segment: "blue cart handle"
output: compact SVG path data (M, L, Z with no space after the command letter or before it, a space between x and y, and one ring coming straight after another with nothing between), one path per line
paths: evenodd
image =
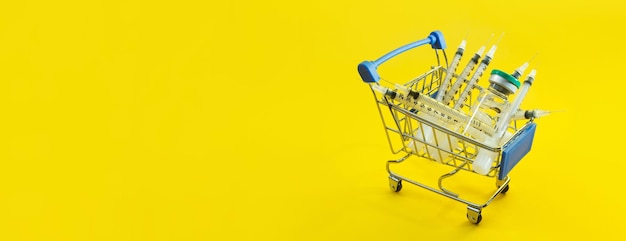
M445 49L446 45L445 41L441 32L437 30L430 33L430 35L426 38L406 45L392 51L386 54L378 59L374 61L364 61L358 65L358 71L361 77L364 82L369 83L379 82L380 78L377 72L377 68L382 64L388 60L406 51L423 45L430 44L433 49Z

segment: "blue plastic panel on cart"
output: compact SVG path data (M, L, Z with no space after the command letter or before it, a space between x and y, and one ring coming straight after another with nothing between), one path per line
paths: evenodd
M528 127L524 129L522 133L521 133L507 145L504 148L502 152L502 157L500 170L498 178L499 180L503 180L508 174L523 157L530 151L534 137L535 132L536 128L536 123L530 123Z

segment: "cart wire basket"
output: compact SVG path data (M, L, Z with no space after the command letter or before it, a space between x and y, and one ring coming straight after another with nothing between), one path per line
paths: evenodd
M407 182L447 197L467 205L467 217L470 222L476 224L480 223L482 219L482 209L486 207L500 194L506 193L509 189L509 173L520 160L530 151L534 137L536 126L532 119L513 121L509 126L509 134L497 146L489 145L452 128L433 116L441 115L445 118L445 113L439 113L443 108L447 108L445 112L468 117L472 99L462 105L461 110L454 110L447 105L440 104L439 110L427 109L417 110L375 90L378 86L390 84L379 76L377 69L381 64L405 51L421 46L430 45L435 53L435 61L426 72L405 83L397 83L414 93L431 98L435 96L442 81L446 74L447 58L445 52L446 44L442 33L434 30L427 38L408 44L388 53L375 61L365 61L358 65L358 71L363 81L370 86L382 121L391 152L400 155L402 158L388 161L386 167L389 174L389 185L392 191L399 192L402 188L403 182ZM446 189L442 184L443 180L456 174L461 171L465 171L480 175L473 170L473 163L481 150L490 151L498 155L488 172L482 176L496 179L496 188L492 195L485 201L475 202L464 199L458 194ZM391 170L390 166L404 162L411 157L415 157L436 162L450 167L451 171L441 175L437 181L437 186L427 185L401 175ZM470 94L480 92L482 88L476 85ZM423 113L429 111L434 112L430 115ZM446 65L440 63L442 58ZM465 118L468 123L473 120Z

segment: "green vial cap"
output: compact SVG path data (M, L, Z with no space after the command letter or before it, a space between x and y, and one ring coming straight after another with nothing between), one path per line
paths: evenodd
M492 69L491 75L498 75L505 79L518 88L519 88L521 84L516 78L505 72L500 70L494 69L493 71Z

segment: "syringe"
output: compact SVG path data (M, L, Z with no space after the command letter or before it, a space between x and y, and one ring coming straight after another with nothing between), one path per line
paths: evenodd
M462 40L461 44L459 46L451 63L448 67L446 74L446 76L441 84L437 93L436 99L437 101L441 101L442 100L444 95L457 68L459 64L465 49L466 44L466 40Z
M466 102L468 97L474 86L482 76L485 71L487 67L490 63L497 48L497 45L493 45L487 53L481 62L477 69L473 74L470 80L465 87L458 100L455 102L454 109L460 109L462 105Z
M542 117L552 113L552 111L548 111L544 110L535 109L533 110L519 110L512 116L512 120L514 120L533 119Z
M428 114L452 126L457 126L468 122L469 118L465 113L452 109L446 105L443 104L428 96L409 89L405 92L409 93L406 96L398 92L382 86L374 84L371 84L373 89L402 104L408 109L412 109L413 108L417 110ZM478 120L471 120L470 126L478 130L491 135L495 132L494 128ZM397 87L406 88L406 87L400 85L396 85Z
M493 146L500 142L507 130L512 117L517 111L534 80L536 73L537 72L533 69L524 82L512 104L502 113L496 125L496 131L493 136L487 138L485 144ZM488 174L494 161L497 157L497 153L484 149L480 149L474 162L473 163L473 170L478 173L484 175Z
M398 102L411 111L416 110L417 116L430 122L439 124L447 128L457 130L461 123L467 123L468 118L464 113L454 110L447 106L426 95L421 94L401 85L396 84L397 91L392 90L376 84L371 84L373 89ZM446 134L427 125L421 125L422 129L417 129L413 135L418 140L426 144L417 144L415 140L410 140L406 145L411 152L419 153L418 148L423 148L431 159L441 162L448 156L448 152L450 152L458 147L458 141L452 137L448 138ZM475 135L488 135L483 132L492 133L496 130L476 120L470 122L471 126L469 132Z
M475 54L470 60L456 80L454 84L452 86L449 91L447 91L442 99L442 103L446 105L448 105L451 100L457 93L461 86L466 80L468 77L470 73L478 63L485 49L485 48L484 44Z

